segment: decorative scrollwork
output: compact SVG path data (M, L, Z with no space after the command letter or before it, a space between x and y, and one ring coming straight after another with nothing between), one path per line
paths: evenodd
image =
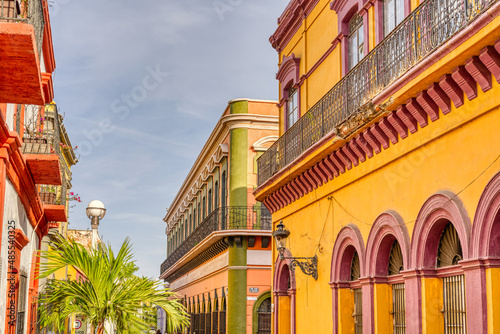
M312 276L316 281L318 277L317 266L317 257L316 255L313 257L285 257L285 259L291 259L290 268L291 271L295 271L295 269L297 266L301 269L304 274Z

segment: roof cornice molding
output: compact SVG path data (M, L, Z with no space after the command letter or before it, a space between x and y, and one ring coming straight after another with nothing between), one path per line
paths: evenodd
M274 48L279 52L286 46L301 25L303 20L308 16L319 1L320 0L292 0L278 19L278 27L274 33L269 39L272 46Z

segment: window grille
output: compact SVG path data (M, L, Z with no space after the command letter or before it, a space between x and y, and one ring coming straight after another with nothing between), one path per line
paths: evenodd
M405 283L392 284L393 298L393 309L392 313L393 317L393 333L398 334L404 334L406 331L405 299ZM389 255L388 275L399 275L404 268L403 262L403 258L401 248L397 240L392 245Z
M223 310L219 312L219 334L226 334L226 312L227 311Z
M195 325L195 314L193 313L189 313L190 321L190 327L189 325L188 333L194 333Z
M262 301L263 302L259 305L258 314L258 334L271 334L271 298L269 297Z
M362 319L362 290L360 289L354 289L354 313L353 313L355 328L355 334L362 334L363 332Z
M465 282L464 275L447 277L443 278L443 293L444 305L443 309L445 328L445 334L463 334L467 333L466 326L466 315L465 292Z
M466 333L466 315L465 292L465 280L464 275L456 275L458 276L447 277L443 278L443 309L445 334L449 333L458 334ZM463 257L460 241L457 231L451 223L448 223L443 230L439 244L436 264L438 268L456 265Z
M396 240L392 246L390 252L389 259L388 274L391 275L399 275L404 268L403 263L403 258L401 249L399 244Z
M362 289L353 289L354 297L354 311L353 316L354 320L355 334L362 334L363 330L362 325ZM351 281L357 281L360 277L360 261L357 252L355 252L352 259L351 266Z
M438 250L437 263L438 268L450 266L458 264L458 261L462 260L463 256L459 237L457 231L451 223L448 223L445 227L443 231L441 236Z
M405 304L405 283L400 283L392 285L393 297L393 334L406 334L406 327Z
M205 332L206 334L210 334L211 332L212 325L211 320L212 320L210 311L209 313L208 311L206 314L205 312Z
M219 312L215 311L213 311L212 314L212 334L218 334L218 318Z
M221 305L222 309L219 313L219 334L226 334L226 302L224 288L222 288L222 298Z
M199 317L200 321L199 326L199 334L205 334L205 325L206 321L205 316L205 299L203 294L203 302L202 307L200 311ZM209 334L208 332L207 334Z
M360 277L360 263L358 255L356 251L353 256L352 262L351 265L351 281L354 281L359 279Z

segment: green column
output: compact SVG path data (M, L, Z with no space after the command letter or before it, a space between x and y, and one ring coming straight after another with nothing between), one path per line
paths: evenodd
M246 308L247 272L246 268L247 260L247 237L234 237L232 245L229 249L229 260L228 283L228 308L227 312L228 320L228 334L239 334L246 333Z
M229 247L228 298L228 323L227 334L237 334L246 333L246 319L247 275L247 241L246 237L235 236L231 238L233 244ZM248 159L248 130L245 128L235 128L230 131L229 172L229 206L247 206L247 177L248 173L247 169ZM231 103L230 110L231 114L248 113L248 101L239 101ZM231 220L241 215L230 215Z

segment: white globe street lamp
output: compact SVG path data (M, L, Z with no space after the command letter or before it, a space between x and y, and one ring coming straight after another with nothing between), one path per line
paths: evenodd
M97 248L97 230L99 225L99 221L103 218L106 212L105 206L101 201L97 200L92 200L88 205L86 209L87 216L91 219L92 233L92 248Z

